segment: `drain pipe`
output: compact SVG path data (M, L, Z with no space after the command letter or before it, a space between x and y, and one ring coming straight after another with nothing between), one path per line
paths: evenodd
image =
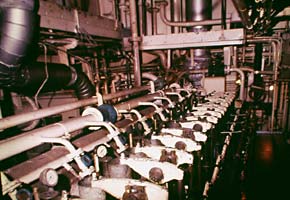
M134 78L135 86L141 86L141 71L140 66L141 66L140 62L139 43L138 31L137 24L137 17L136 4L136 0L131 0L129 1L130 15L130 19L132 36L133 48L134 60L134 64L133 68L134 72Z

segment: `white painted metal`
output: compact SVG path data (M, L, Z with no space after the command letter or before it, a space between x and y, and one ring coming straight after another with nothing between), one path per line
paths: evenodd
M196 33L194 32L178 34L160 35L143 36L141 44L141 50L146 50L169 49L176 49L187 48L217 46L240 45L244 43L244 29L229 29L231 30L213 31Z

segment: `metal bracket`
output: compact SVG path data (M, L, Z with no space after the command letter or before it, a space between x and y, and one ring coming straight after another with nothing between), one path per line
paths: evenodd
M155 108L155 113L156 113L160 116L161 120L165 122L166 121L167 121L166 117L164 116L162 112L163 110L163 109L159 107L155 104L151 102L139 102L139 105L142 106L151 106Z
M144 134L145 135L149 134L151 131L151 130L147 123L145 122L147 118L146 117L141 115L141 113L137 110L133 109L129 111L127 110L119 110L119 113L123 113L121 114L127 113L131 113L136 115L138 119L138 123L139 121L142 125L145 131Z
M6 175L2 172L0 172L0 175L2 187L2 191L1 191L3 195L7 195L5 194L9 193L9 195L12 200L17 200L16 195L16 188L20 186L22 184L16 180L12 181L10 181Z

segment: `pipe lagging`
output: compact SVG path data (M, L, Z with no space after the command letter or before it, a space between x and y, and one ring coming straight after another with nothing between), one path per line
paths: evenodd
M80 100L76 102L74 102L67 104L50 107L41 109L38 110L11 116L1 119L0 120L0 130L2 130L25 123L31 121L44 118L50 116L60 113L72 110L91 105L94 105L98 103L98 98L96 97L92 97L92 98ZM129 90L126 90L111 94L107 94L103 95L103 100L112 100L110 99L121 97L132 94L145 91L150 89L150 86L143 86L139 87L133 88Z
M85 128L91 122L99 121L99 116L97 115L89 114L84 116L71 119L65 122L57 123L44 127L10 138L0 141L0 160L3 160L7 158L25 151L37 146L41 144L40 137L60 137L75 131ZM163 96L163 92L155 92L157 93L147 95L139 98L130 100L126 102L115 105L115 109L120 110L129 110L139 106L139 102L144 101L152 101L156 99L154 97ZM168 92L173 91L173 89L166 89L164 92Z
M10 157L28 150L41 144L44 141L40 138L52 138L61 137L72 132L85 128L87 123L85 122L93 122L99 119L93 114L88 115L72 119L61 123L57 123L28 132L17 136L0 141L0 161Z

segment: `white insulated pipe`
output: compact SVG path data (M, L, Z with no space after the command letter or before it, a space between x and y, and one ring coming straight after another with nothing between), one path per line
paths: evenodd
M43 138L55 138L60 137L75 131L82 129L86 127L88 122L98 121L98 117L94 115L90 114L85 116L72 119L68 121L57 123L41 128L10 138L0 141L0 161L20 153L42 144L44 142Z
M240 89L239 99L243 101L245 100L244 94L245 86L245 75L243 71L241 69L237 68L232 68L224 70L227 72L235 72L239 73L241 82Z
M93 97L89 99L86 99L71 103L67 104L50 107L30 112L20 114L11 116L1 119L0 120L0 131L20 124L50 116L67 111L72 110L91 105L95 105L99 102L97 97ZM103 100L108 100L140 92L148 90L150 90L150 86L145 85L147 86L136 87L129 90L120 91L116 93L108 94L103 95Z

